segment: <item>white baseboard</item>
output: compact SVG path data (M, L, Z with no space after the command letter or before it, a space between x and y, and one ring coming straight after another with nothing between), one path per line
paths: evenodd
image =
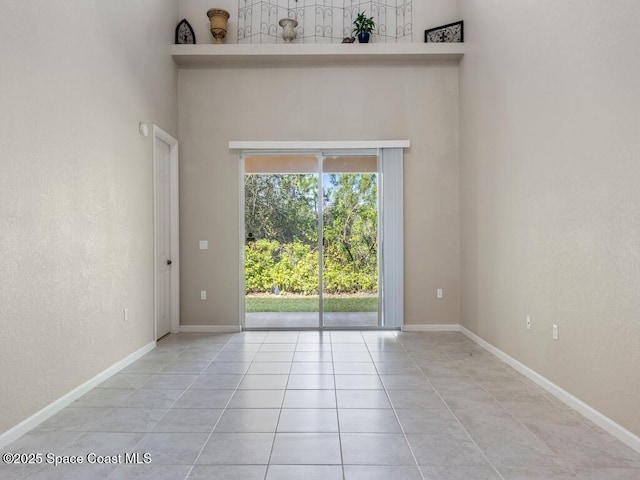
M631 432L560 387L512 357L484 340L463 326L459 326L459 331L472 340L525 376L549 392L561 401L580 413L600 427L614 436L631 448L640 452L640 437Z
M186 333L233 333L242 331L240 325L180 325L180 331Z
M460 332L460 325L456 324L406 324L402 326L402 331L411 332Z
M147 344L92 378L43 408L28 418L4 433L0 434L0 449L11 443L43 422L79 398L93 388L129 365L156 347L156 342L154 341Z

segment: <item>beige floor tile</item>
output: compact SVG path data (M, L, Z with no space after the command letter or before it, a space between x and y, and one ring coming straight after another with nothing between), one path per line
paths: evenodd
M520 480L640 480L640 455L458 332L343 331L274 331L215 334L172 334L159 341L157 347L7 447L4 452L49 452L84 455L88 452L109 455L125 452L150 453L151 465L88 465L64 467L0 465L0 478L9 480L36 479L82 479L233 480Z

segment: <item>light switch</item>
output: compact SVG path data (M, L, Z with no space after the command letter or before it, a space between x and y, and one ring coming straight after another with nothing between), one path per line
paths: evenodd
M206 240L200 240L199 245L200 250L207 250L208 248L208 241Z

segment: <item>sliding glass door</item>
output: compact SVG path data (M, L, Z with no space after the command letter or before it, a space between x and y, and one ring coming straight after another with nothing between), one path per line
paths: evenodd
M244 199L245 243L244 249L245 328L318 328L320 312L320 276L318 250L319 244L318 222L319 216L319 167L317 156L251 156L244 159Z
M322 278L323 324L328 327L378 327L379 299L378 295L379 273L378 183L377 156L348 157L342 156L323 157L322 180L323 201L322 232L323 242L322 261L323 273Z
M325 156L320 155L254 155L244 157L244 316L244 328L356 328L380 326L379 271L379 178L377 156Z

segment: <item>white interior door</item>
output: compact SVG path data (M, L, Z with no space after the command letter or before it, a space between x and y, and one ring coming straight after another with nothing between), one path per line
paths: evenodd
M171 273L173 261L171 255L171 220L170 213L171 202L170 147L167 143L160 139L156 139L155 157L156 173L155 183L156 225L156 309L157 317L156 330L156 338L160 338L171 331Z

